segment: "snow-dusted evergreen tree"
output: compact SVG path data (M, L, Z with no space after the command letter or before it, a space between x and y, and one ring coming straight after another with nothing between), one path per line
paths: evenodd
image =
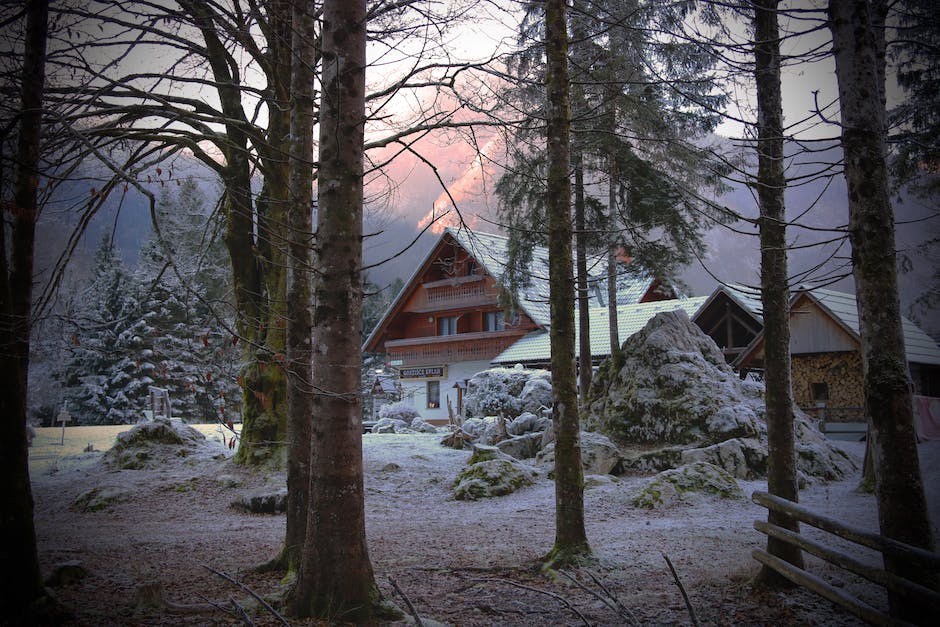
M113 246L109 237L105 235L98 245L88 286L78 297L69 319L70 329L67 344L68 355L57 377L64 388L64 398L76 424L126 423L134 421L134 389L130 386L131 382L146 386L152 369L148 362L138 359L127 361L135 348L127 343L131 337L127 333L135 306L130 275Z
M155 230L140 251L137 270L132 273L125 268L106 237L98 247L89 287L81 294L70 318L69 356L58 376L64 387L69 409L79 424L125 424L137 422L149 406L150 386L168 389L173 416L196 422L233 421L239 414L240 392L236 379L237 353L225 323L228 274L224 249L213 235L214 225L198 186L193 180L184 180L175 195L165 194L158 209L159 233Z
M139 308L135 323L127 333L127 343L138 347L146 360L153 364L152 385L169 390L173 415L195 422L228 421L237 416L240 391L235 378L238 358L224 319L228 281L227 258L221 243L213 235L214 222L208 214L204 197L192 178L182 181L175 197L164 195L158 214L160 230L153 233L141 250L136 278L139 297Z

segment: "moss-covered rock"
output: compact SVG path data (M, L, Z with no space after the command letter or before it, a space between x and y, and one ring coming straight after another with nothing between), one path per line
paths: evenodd
M454 497L459 500L473 500L509 494L524 486L530 485L538 474L535 469L503 453L496 446L474 445L471 457L468 461L468 466L459 473L454 483Z
M638 507L653 509L669 506L682 501L691 493L714 495L723 498L743 499L745 495L736 481L728 472L717 466L704 462L698 461L665 471L652 478L638 496L633 499L633 504Z
M86 513L91 513L104 511L109 509L114 505L129 500L130 496L128 491L119 487L109 486L98 486L82 493L76 497L70 506L71 511Z
M265 514L276 514L286 512L288 492L286 488L278 488L274 489L260 489L244 494L232 501L231 506L235 509L248 513Z
M193 457L199 454L210 456L221 453L221 449L208 442L201 432L180 422L159 418L152 421L138 424L129 431L123 432L117 436L114 446L102 456L103 463L110 469L142 470L158 468L169 460Z
M621 466L624 471L630 471L640 473L653 473L673 468L681 464L682 454L686 447L679 446L667 446L629 455L622 460Z

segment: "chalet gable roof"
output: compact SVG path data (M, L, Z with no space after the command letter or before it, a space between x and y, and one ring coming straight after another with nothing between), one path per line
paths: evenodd
M860 347L861 341L856 296L852 294L825 289L800 287L790 298L790 316L805 301L811 302L825 315L838 325ZM913 322L902 316L902 323L907 361L912 363L940 365L940 346ZM761 332L742 355L736 360L735 365L745 364L752 359L763 344L763 332Z
M445 242L453 242L461 247L499 284L503 284L502 278L509 262L509 237L462 228L456 229L448 227L443 231L420 264L418 264L402 289L363 344L363 351L375 352L380 348L374 345L390 321L399 311L404 302L416 287L416 282L439 255ZM548 248L536 245L532 251L532 258L529 269L530 283L517 294L517 303L520 309L540 327L546 329L550 327L548 271ZM646 273L632 272L619 281L618 304L638 303L655 285L655 281ZM592 262L594 280L601 280L598 268L606 275L606 258L598 257Z

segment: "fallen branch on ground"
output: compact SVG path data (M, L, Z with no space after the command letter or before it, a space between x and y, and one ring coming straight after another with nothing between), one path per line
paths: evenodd
M290 623L266 601L257 593L249 587L236 580L232 577L225 573L217 570L203 563L203 567L214 574L232 583L255 598L259 603L283 625L286 627L290 627Z
M589 626L590 624L584 616L572 603L562 596L549 591L518 583L511 580L494 578L476 580L477 583L489 583L494 582L507 584L522 589L552 597L563 604L579 617L583 624Z
M417 612L407 595L403 592L394 579L389 575L388 579L394 589L403 600L409 612L414 619L417 627L423 627L423 624Z
M679 577L677 572L668 556L664 553L662 553L676 584L679 589L684 601L692 623L693 627L698 627L699 624L696 617L694 610L687 593Z
M595 575L589 571L585 571L596 585L602 590L604 594L600 593L581 582L571 574L563 570L557 571L567 578L583 590L587 592L602 602L628 624L633 625L640 625L640 623L629 609L623 605L617 597L611 593Z

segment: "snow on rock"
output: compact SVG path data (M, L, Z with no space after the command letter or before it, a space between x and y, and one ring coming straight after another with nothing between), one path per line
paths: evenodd
M542 448L542 443L543 437L541 432L530 432L522 435L514 436L508 439L500 441L496 445L501 451L517 459L530 459L536 457Z
M683 311L657 313L644 328L623 343L624 363L619 372L612 372L611 360L603 362L592 384L586 425L608 435L616 442L625 445L657 445L656 449L633 455L624 461L624 468L640 472L659 471L690 462L706 462L719 466L738 478L752 479L766 475L767 439L763 384L740 379L727 363L717 345L694 324ZM798 468L805 477L839 479L856 470L857 465L848 455L820 434L808 416L794 407Z
M410 425L416 418L420 418L419 412L412 406L400 401L384 405L379 409L377 418L380 422L384 419L398 420Z
M103 455L102 460L109 469L131 469L135 470L160 468L170 459L215 457L224 456L224 451L215 442L208 442L201 432L183 423L162 418L158 418L152 421L141 423L117 436L114 446Z
M410 426L413 432L422 433L437 433L437 428L420 417L415 417Z
M273 514L286 512L287 506L287 487L274 489L260 489L242 495L232 501L231 505L233 508L244 512L262 514Z
M716 495L724 498L745 499L744 493L733 476L722 468L704 461L697 461L664 471L653 477L633 500L635 506L650 509L657 509L688 500L691 494L696 493Z
M372 433L381 434L409 432L405 430L410 430L408 423L403 420L393 418L385 417L379 419L372 428Z
M537 414L540 408L552 406L551 374L547 371L538 369L493 368L476 374L468 381L464 404L466 416L478 418L501 415L511 421L525 412Z
M473 500L509 494L524 486L531 485L538 474L535 469L502 452L494 446L475 444L467 467L460 471L454 483L454 497L459 500Z
M621 454L619 450L608 437L599 433L582 431L580 435L582 464L585 475L605 475L613 473L617 470L621 460ZM535 460L538 465L550 468L549 477L553 476L553 471L555 463L555 445L553 441L539 452Z
M524 412L507 424L507 434L517 436L535 432L545 432L552 424L551 417L536 414L527 411Z

